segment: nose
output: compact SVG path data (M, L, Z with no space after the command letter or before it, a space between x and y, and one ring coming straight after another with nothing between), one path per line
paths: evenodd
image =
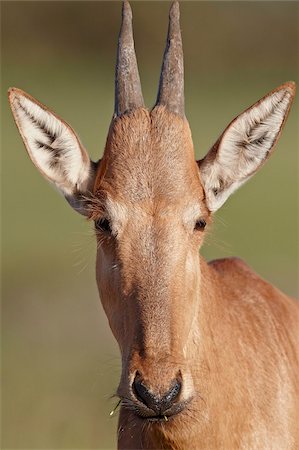
M155 414L159 415L163 415L166 411L170 410L174 403L178 399L181 389L182 385L180 379L177 378L172 381L170 389L166 393L162 395L153 393L150 389L146 384L138 372L137 373L133 382L133 391L137 399L141 402L148 408L154 411Z

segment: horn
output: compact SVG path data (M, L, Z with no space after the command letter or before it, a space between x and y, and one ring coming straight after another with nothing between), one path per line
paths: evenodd
M122 22L119 36L116 68L115 77L115 115L118 116L136 108L144 106L144 103L142 93L135 52L134 45L132 23L132 12L128 1L124 0L122 8Z
M180 14L178 1L174 1L170 8L169 17L169 23L167 39L162 66L157 100L156 105L164 105L169 110L182 116L185 116L184 107L184 74L183 53L180 26Z

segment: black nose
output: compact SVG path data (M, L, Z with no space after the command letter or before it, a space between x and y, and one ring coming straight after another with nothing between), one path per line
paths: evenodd
M157 415L162 415L169 409L170 409L174 402L178 397L181 390L181 381L175 378L171 384L171 388L163 395L158 395L151 391L146 385L139 374L137 373L133 383L133 391L138 400L150 409L154 411Z

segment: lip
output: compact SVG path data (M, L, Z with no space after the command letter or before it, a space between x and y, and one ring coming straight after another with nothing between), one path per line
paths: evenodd
M141 417L142 419L152 423L166 423L174 418L177 414L175 414L171 416L161 416L163 415L157 416Z
M144 408L141 404L135 405L135 414L140 418L147 421L151 422L162 423L166 423L172 420L180 413L184 410L186 406L190 401L191 400L181 402L174 405L170 408L163 412L164 413L157 414L151 409Z

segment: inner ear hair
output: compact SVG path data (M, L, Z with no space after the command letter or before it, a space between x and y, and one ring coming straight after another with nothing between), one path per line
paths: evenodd
M287 82L271 92L238 116L230 123L216 143L207 154L205 158L198 162L206 194L208 206L211 211L217 210L235 190L249 179L264 163L271 154L278 139L289 112L295 93L295 83Z

